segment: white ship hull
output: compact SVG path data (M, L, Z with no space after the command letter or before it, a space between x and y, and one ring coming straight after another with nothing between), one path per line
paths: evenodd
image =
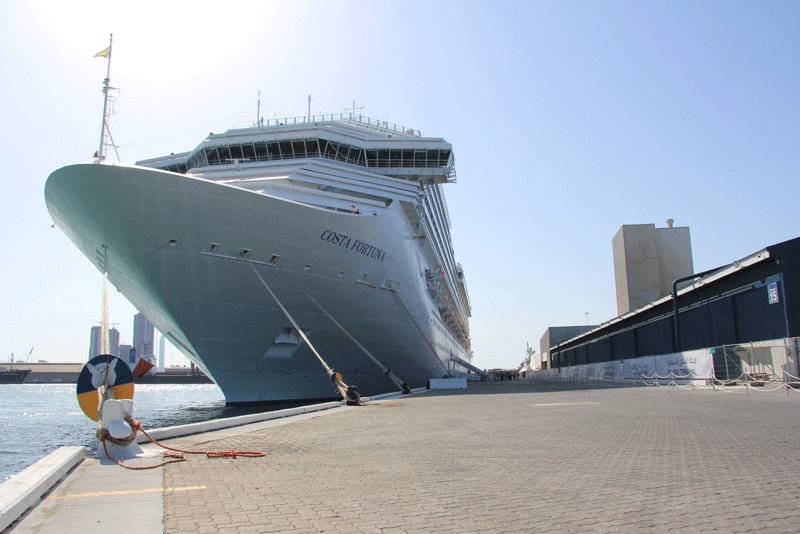
M292 325L240 253L245 254L327 363L364 396L398 389L395 385L308 297L308 293L387 368L413 388L449 372L451 355L469 361L470 355L447 328L426 286L426 270L431 268L430 253L423 249L399 201L374 215L366 216L333 211L192 176L135 166L83 164L60 168L49 177L45 190L46 203L55 222L93 263L107 246L109 280L163 333L220 386L228 403L251 403L334 398L337 392L306 343L284 335Z

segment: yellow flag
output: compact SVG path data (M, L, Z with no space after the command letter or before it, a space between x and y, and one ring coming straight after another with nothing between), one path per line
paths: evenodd
M98 57L102 57L109 58L110 56L111 51L111 47L109 46L95 55L94 58Z

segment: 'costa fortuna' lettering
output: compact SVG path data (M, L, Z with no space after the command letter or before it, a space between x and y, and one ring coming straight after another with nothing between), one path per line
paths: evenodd
M320 239L327 242L369 257L378 261L383 262L385 254L385 251L367 243L354 239L349 236L335 232L331 230L325 230L321 235Z

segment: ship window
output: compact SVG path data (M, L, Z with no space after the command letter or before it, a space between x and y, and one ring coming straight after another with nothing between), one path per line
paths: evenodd
M306 157L306 149L305 145L304 140L300 139L298 140L294 140L292 143L294 154L296 158L302 158Z
M219 165L219 157L217 152L216 147L211 147L206 149L206 155L209 165Z
M357 160L360 149L357 148L353 146L349 146L349 151L347 155L347 162L353 164L355 164Z
M187 169L197 168L205 165L204 160L205 151L198 151L189 159L186 165Z
M241 145L243 157L248 160L255 161L255 152L252 144L245 144Z
M305 142L306 150L308 157L319 157L320 153L319 149L318 140L316 139L307 139Z
M439 167L439 157L438 150L427 150L427 167Z
M340 142L339 146L336 159L339 161L346 162L347 160L347 156L349 148L349 145Z
M414 157L414 166L418 168L426 166L426 150L415 150Z
M231 157L229 147L225 146L217 147L217 151L219 158L219 164L226 164L230 163Z
M269 160L269 156L267 152L267 147L265 142L256 142L254 145L256 159L259 161L265 161Z
M281 154L282 159L293 159L293 153L291 143L291 141L285 140L280 140L279 143Z
M355 148L354 146L353 151L357 152L356 153L356 154L354 162L356 165L365 166L364 157L364 150L360 148ZM352 155L352 150L351 153Z
M366 149L348 144L317 138L309 139L289 139L274 141L268 141L212 147L206 147L193 154L182 167L173 165L175 172L185 172L189 169L210 165L231 164L233 159L248 161L265 161L315 157L322 157L370 168L425 168L443 168L448 166L451 155L451 150L425 149Z
M240 145L230 145L229 148L231 156L231 159L236 159L240 160L244 159L242 148Z
M184 174L188 171L188 168L186 164L178 164L177 167L177 172Z
M325 157L332 159L336 159L336 155L338 147L338 143L332 142L333 141L328 141L326 146Z
M277 160L281 159L280 149L277 141L267 142L267 149L269 156L269 160Z
M389 149L382 149L378 150L377 167L389 167Z

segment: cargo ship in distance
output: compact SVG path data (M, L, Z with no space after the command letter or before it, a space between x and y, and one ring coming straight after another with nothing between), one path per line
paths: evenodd
M395 382L368 357L366 350L411 387L423 387L427 380L465 370L472 358L469 333L470 306L463 267L455 261L443 186L457 181L452 146L443 139L424 136L418 131L352 113L259 121L252 127L211 134L194 150L129 164L97 162L66 166L51 173L45 185L45 202L55 223L98 269L106 265L109 281L222 390L229 404L331 399L337 393L298 328L329 365L364 396L398 389Z
M10 363L10 367L0 366L0 384L22 384L31 371L30 370L14 369L14 356L12 352Z

